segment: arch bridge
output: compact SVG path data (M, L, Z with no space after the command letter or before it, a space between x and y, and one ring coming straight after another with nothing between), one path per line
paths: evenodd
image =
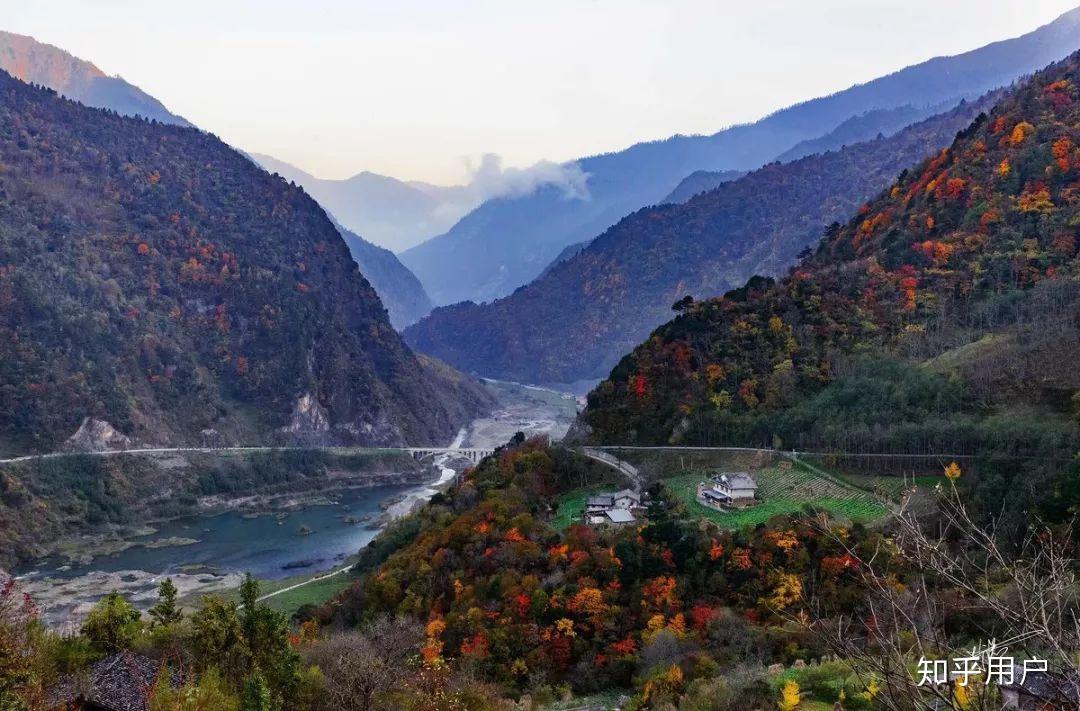
M479 463L483 458L494 453L494 449L488 448L436 448L432 447L426 448L417 447L413 448L405 448L405 451L409 452L414 459L422 460L428 457L432 457L442 455L449 455L469 459L474 465Z

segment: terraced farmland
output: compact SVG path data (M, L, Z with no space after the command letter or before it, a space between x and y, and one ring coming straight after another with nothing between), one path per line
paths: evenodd
M872 494L840 479L822 475L800 465L786 469L775 466L752 471L758 483L758 504L749 508L726 511L719 511L705 506L697 501L696 492L697 485L706 475L702 472L687 473L664 479L664 484L673 494L686 503L691 515L711 520L726 527L737 528L761 523L776 515L798 512L808 505L828 511L834 515L855 521L866 522L882 518L887 512L886 506Z

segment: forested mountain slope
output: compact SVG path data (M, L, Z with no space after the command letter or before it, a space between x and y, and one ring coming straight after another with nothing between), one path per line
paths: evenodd
M397 329L403 329L428 314L432 308L432 303L419 281L399 260L392 251L371 243L339 224L339 231L361 271L371 284L386 308L391 324Z
M550 185L524 197L491 199L470 213L446 233L401 254L402 261L420 279L437 306L468 300L483 302L504 296L538 276L566 246L591 239L631 212L664 199L684 177L698 170L753 170L803 141L825 135L850 118L873 110L909 106L953 105L962 97L973 98L1048 65L1080 47L1080 10L1075 10L1030 33L955 56L936 58L828 96L783 109L753 124L731 127L710 136L677 136L661 141L637 144L622 151L572 161L567 167L588 176L583 189L567 190L564 186Z
M417 359L390 326L383 307L323 210L299 189L271 176L216 138L193 129L148 122L81 106L0 72L0 368L0 444L5 451L48 450L57 447L89 417L105 421L139 442L160 444L196 442L209 434L234 442L275 441L383 443L443 443L487 401L478 388L425 359Z
M462 304L441 308L405 332L409 343L462 369L493 377L540 383L566 383L604 377L619 358L671 316L671 304L689 295L699 298L721 294L756 273L780 273L802 249L817 242L828 223L846 219L902 170L946 145L982 110L991 107L995 94L927 120L886 139L875 140L785 164L772 164L679 205L667 204L642 210L624 219L571 258L508 297L487 305Z
M75 57L63 50L37 41L31 37L0 31L0 69L23 81L48 87L68 98L91 107L109 109L128 116L140 116L162 122L186 126L190 125L186 120L169 112L158 100L120 78L108 76L92 63Z
M682 180L661 202L666 203L682 203L703 192L708 192L722 184L739 178L746 173L739 171L695 171Z
M830 447L844 450L954 452L1069 458L1077 451L1080 377L1075 361L1080 349L1080 269L1077 253L1080 193L1080 57L1075 55L1037 75L962 132L951 146L902 176L841 228L830 231L815 251L778 283L759 276L721 298L696 303L637 347L590 396L584 418L593 438L608 442L761 442L798 447Z

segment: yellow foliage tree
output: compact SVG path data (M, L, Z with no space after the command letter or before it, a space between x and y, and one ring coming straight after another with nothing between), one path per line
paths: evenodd
M778 610L782 610L801 599L803 591L800 579L795 574L780 573L777 578L775 587L771 595L766 599L766 603L772 608Z
M793 680L789 680L783 685L778 703L778 708L782 711L795 711L798 707L800 703L800 689L798 683Z

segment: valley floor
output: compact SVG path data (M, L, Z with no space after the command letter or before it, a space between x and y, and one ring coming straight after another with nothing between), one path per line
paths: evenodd
M246 571L266 581L267 592L296 585L273 601L288 608L315 598L324 599L348 583L348 573L323 580L327 572L343 567L351 556L370 541L389 520L407 513L443 488L469 462L442 455L435 462L436 478L420 484L391 484L359 488L363 475L341 481L340 490L315 495L295 494L261 502L257 516L246 503L256 492L238 492L216 502L216 516L189 516L129 530L127 536L88 537L67 547L64 557L54 556L16 569L22 585L41 607L44 620L53 627L78 624L94 602L107 592L119 591L142 609L153 605L159 581L171 576L182 597L191 600L208 593L233 591ZM450 447L494 448L506 442L518 432L562 438L578 412L576 398L548 390L492 381L487 384L498 400L498 409L461 430Z

